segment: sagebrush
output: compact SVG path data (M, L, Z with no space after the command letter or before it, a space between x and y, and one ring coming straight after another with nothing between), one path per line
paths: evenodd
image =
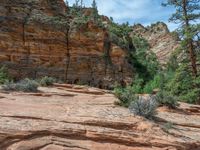
M152 96L146 97L139 96L136 101L131 102L131 103L129 107L130 112L136 115L138 115L144 117L148 119L152 119L156 114L156 110L158 106L157 101L156 103L155 97Z
M34 80L32 80L27 78L25 79L20 81L16 83L10 82L5 83L2 87L4 90L11 91L15 91L30 92L37 92L38 90L38 88L39 84Z
M41 78L40 82L39 82L41 86L49 86L54 85L52 84L56 82L56 80L55 79L51 77L46 76L42 78Z

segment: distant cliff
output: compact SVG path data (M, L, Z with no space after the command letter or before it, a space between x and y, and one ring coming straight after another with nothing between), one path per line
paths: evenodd
M179 41L176 35L173 35L169 30L167 26L167 25L162 22L159 22L155 24L150 25L152 26L145 27L140 24L134 25L132 35L135 35L140 36L146 39L150 45L150 50L156 54L158 59L161 64L166 64L168 61L170 56L175 49L179 47Z

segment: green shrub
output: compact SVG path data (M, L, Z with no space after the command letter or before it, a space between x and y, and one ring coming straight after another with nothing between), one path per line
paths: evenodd
M41 86L49 86L53 85L53 82L54 84L56 80L55 79L51 77L46 76L42 78L39 83L40 83Z
M192 104L197 104L200 97L200 91L199 93L200 89L195 88L193 89L188 89L187 93L183 94L185 95L180 95L179 97L180 101L181 101Z
M197 103L199 99L200 91L199 83L200 81L199 76L198 78L194 78L191 73L190 69L187 64L183 64L179 66L174 75L172 79L169 81L168 82L166 86L166 90L170 92L171 94L177 96L181 102L182 101L189 103Z
M129 25L128 23L124 24L121 24L121 25L113 22L109 24L108 29L111 36L109 37L111 37L111 41L120 47L124 49L127 49L128 47L128 45L129 41L127 40L129 36L129 34L132 30L132 29Z
M133 82L132 85L132 89L133 89L135 93L140 94L146 93L147 94L152 94L153 90L155 89L159 89L162 85L164 81L162 80L164 80L162 76L163 76L162 74L158 74L154 76L153 80L151 80L148 82L146 84L143 78L139 78L138 76L135 77Z
M8 91L13 91L17 88L15 88L15 83L14 85L13 81L8 81L4 82L4 84L2 85L2 89Z
M140 79L139 76L135 76L135 77L132 84L131 88L133 89L134 93L141 94L143 93L143 87L144 81L141 77Z
M133 87L122 88L118 87L114 89L114 93L116 97L121 101L118 103L120 106L129 107L130 103L133 101L135 101L136 97L134 92L132 88Z
M176 96L172 96L171 94L165 91L160 91L156 96L156 98L155 96L157 103L158 101L158 104L162 106L166 106L170 108L175 109L178 105L178 101L177 103L178 98Z
M160 74L157 74L154 78L154 79L148 82L145 86L143 90L144 93L152 94L153 90L156 89L160 88L161 83L162 81L163 83L162 78Z
M37 92L38 90L38 88L39 84L35 81L27 78L25 79L20 81L16 83L10 82L5 83L3 86L2 86L4 90L11 91L16 91L31 92Z
M150 97L146 98L142 97L139 97L138 99L132 102L131 103L129 107L130 112L136 115L138 115L144 117L148 119L152 119L154 116L155 114L156 116L157 103L154 97Z
M7 82L8 81L9 81L8 73L5 67L1 67L0 70L0 84L3 84Z

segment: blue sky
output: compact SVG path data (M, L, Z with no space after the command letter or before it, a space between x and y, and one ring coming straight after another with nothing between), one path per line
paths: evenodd
M176 24L170 23L169 24L168 19L173 12L174 12L174 8L165 7L161 7L161 3L166 0L96 0L98 7L99 13L103 15L105 15L109 17L113 17L114 21L119 23L123 23L128 21L131 25L135 23L140 23L144 25L145 26L149 25L158 21L162 21L166 23L171 31L175 29L177 26ZM87 6L91 6L92 0L83 0L86 7ZM76 0L68 0L69 4L72 5L75 1Z

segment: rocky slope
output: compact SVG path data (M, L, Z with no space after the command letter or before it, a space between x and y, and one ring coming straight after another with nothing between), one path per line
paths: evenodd
M111 60L111 64L107 64L104 56L106 52L104 48L105 42L105 31L95 25L91 22L86 25L83 31L72 30L71 32L68 45L66 42L66 36L63 30L56 27L51 24L44 24L41 22L51 17L61 15L67 11L67 7L65 5L63 0L1 0L0 4L0 61L1 65L6 65L10 68L10 73L17 79L28 77L36 78L47 75L66 80L70 83L75 83L88 84L99 87L107 87L116 82L129 82L133 74L131 66L127 63L126 56L126 52L117 46L112 44L109 54ZM41 15L46 17L42 18Z
M127 109L114 105L114 103L117 99L106 91L93 88L84 87L69 85L60 85L58 84L50 88L40 88L38 93L22 93L14 92L8 93L0 90L0 150L65 150L100 150L104 149L119 150L199 150L200 144L200 107L182 103L178 109L174 111L169 110L165 108L159 108L156 121L149 121L139 117L131 115Z
M167 26L167 25L162 22L157 22L159 23L152 24L151 26L145 27L140 24L134 25L132 35L135 36L135 35L140 36L146 39L150 45L150 50L156 54L158 59L160 63L164 65L165 64L168 62L170 56L179 46L180 45L178 37L174 34L170 32Z

